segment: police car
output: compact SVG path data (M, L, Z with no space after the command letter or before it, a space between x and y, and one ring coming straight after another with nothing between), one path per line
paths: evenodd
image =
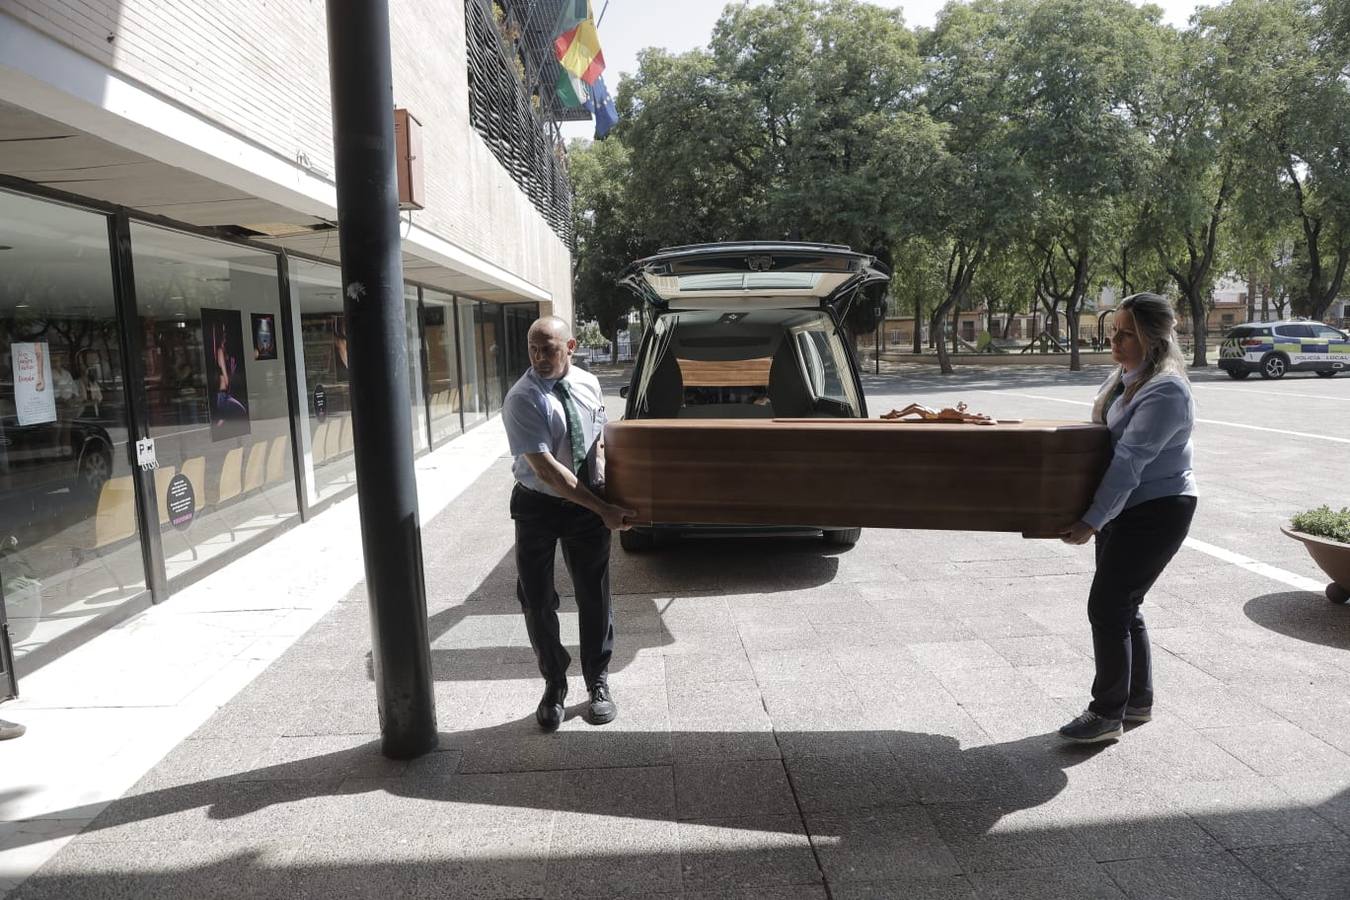
M1233 327L1220 346L1219 366L1233 379L1242 379L1257 371L1265 379L1280 379L1289 371L1314 371L1319 377L1331 377L1343 370L1350 370L1350 340L1344 332L1319 322L1303 320L1251 323Z

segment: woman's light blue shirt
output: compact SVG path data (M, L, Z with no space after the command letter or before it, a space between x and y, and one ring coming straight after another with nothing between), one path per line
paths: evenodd
M1192 469L1194 405L1189 383L1180 375L1160 374L1147 381L1128 402L1121 396L1108 409L1105 423L1110 431L1113 453L1112 460L1094 496L1092 504L1081 519L1097 531L1126 509L1147 501L1168 496L1199 496ZM1101 390L1109 390L1112 379L1108 378ZM1127 375L1123 381L1128 386L1132 379Z

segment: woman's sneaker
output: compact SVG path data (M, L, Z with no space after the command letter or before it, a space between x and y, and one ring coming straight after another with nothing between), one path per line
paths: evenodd
M1107 719L1087 709L1072 721L1059 729L1059 734L1067 740L1078 743L1091 743L1119 739L1123 734L1122 720L1116 719Z
M1143 723L1151 721L1151 706L1131 706L1127 705L1124 712L1123 717L1124 722L1135 723Z

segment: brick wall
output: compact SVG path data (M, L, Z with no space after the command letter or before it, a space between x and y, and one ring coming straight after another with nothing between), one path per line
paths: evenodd
M330 179L334 173L324 0L214 0L207 4L173 0L0 0L0 7L22 21L188 109L294 163L301 159ZM426 209L412 213L413 222L442 238L553 293L559 314L571 313L569 252L469 126L463 0L394 0L390 3L395 105L408 108L421 121L426 179Z

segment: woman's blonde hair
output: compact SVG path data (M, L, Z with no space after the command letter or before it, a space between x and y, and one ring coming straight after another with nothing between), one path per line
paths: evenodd
M1135 330L1145 350L1141 376L1122 394L1122 401L1128 403L1149 380L1160 374L1174 374L1186 380L1186 367L1176 334L1176 317L1168 298L1152 293L1137 293L1124 298L1116 309L1130 311L1135 324ZM1124 374L1123 367L1117 367L1097 399L1093 412L1093 421L1103 421L1107 401L1117 388Z

